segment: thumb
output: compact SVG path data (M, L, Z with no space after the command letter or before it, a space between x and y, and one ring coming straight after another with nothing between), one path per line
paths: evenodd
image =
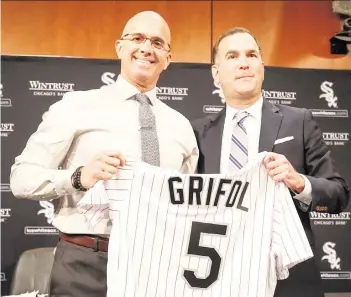
M268 153L264 159L264 161L263 161L266 166L269 162L276 160L274 159L276 159L274 154L272 153Z
M114 157L120 160L120 165L123 166L125 165L126 161L124 155L119 152L106 152L105 154L110 157Z

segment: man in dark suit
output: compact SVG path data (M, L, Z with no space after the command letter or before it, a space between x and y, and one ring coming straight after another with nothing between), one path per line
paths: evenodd
M272 104L262 97L262 85L264 78L264 65L261 55L261 50L255 37L247 30L243 28L234 28L221 35L214 47L212 73L215 82L221 86L226 103L225 108L218 114L194 121L193 126L197 139L200 152L198 167L198 173L228 173L235 167L240 168L262 151L270 152L263 161L270 175L276 182L284 182L290 190L297 210L312 248L314 244L309 216L309 211L324 211L337 214L347 207L349 196L349 190L344 179L337 173L330 151L324 142L321 131L308 110ZM278 281L275 296L280 297L292 296L296 297L309 296L324 297L319 271L313 258L293 267L287 280ZM241 134L247 138L245 142L235 135L235 126L241 128ZM244 112L246 120L235 121L236 116ZM235 146L239 147L239 151L235 154Z

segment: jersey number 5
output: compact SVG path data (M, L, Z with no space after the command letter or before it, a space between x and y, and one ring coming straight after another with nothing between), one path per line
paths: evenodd
M207 288L215 282L218 278L221 262L221 258L216 249L207 247L200 246L200 241L201 233L213 234L220 235L226 235L227 227L226 225L221 225L208 223L196 222L192 222L192 226L191 231L188 249L188 254L191 255L204 256L210 258L212 263L209 275L205 278L196 278L194 271L184 270L184 276L187 281L191 287L202 288Z

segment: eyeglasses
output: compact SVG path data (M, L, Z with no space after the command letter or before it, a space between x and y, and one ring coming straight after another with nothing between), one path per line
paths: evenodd
M164 50L168 52L169 52L171 48L169 44L166 44L164 40L158 37L146 37L144 34L140 33L135 33L131 34L127 33L128 34L123 35L121 39L122 40L126 40L131 41L136 44L143 44L146 40L150 40L151 45L155 48L159 50Z

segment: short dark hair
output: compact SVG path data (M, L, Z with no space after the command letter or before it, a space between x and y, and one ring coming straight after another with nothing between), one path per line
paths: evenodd
M212 54L212 62L215 63L215 60L218 53L218 49L220 44L223 39L229 36L239 33L247 33L253 37L259 49L259 53L261 54L261 48L255 36L248 30L242 27L236 27L232 28L227 31L220 36L213 47Z

